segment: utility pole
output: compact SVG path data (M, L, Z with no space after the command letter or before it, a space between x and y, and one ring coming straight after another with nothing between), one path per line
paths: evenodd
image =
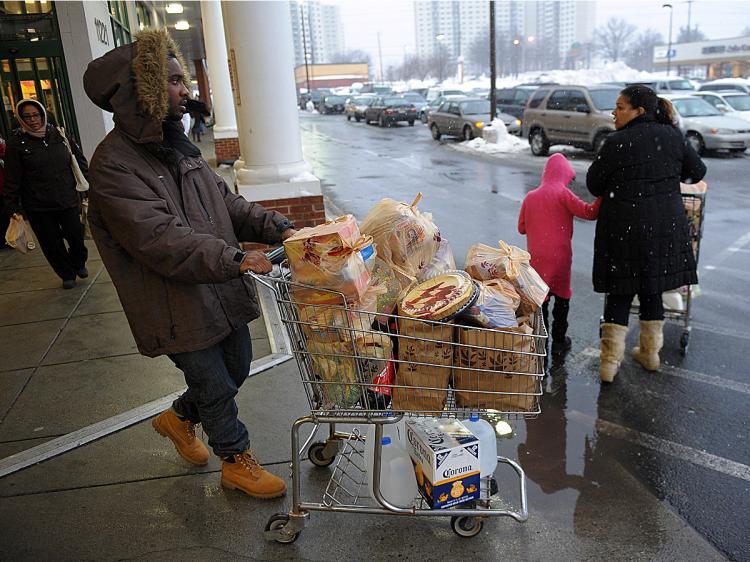
M490 34L490 71L491 77L490 92L491 110L490 114L492 123L496 116L496 53L495 28L495 8L494 1L490 0L489 4Z
M688 12L687 33L688 37L687 38L688 42L691 42L692 38L691 25L691 14L692 4L693 0L687 0L688 6Z
M312 99L310 87L310 80L308 60L307 44L305 26L305 22L303 5L300 3L300 14L302 27L303 41L303 53L305 68L307 93L310 100Z
M377 35L378 46L379 60L379 80L382 84L383 80L383 68L382 53L380 36L380 32L378 30Z

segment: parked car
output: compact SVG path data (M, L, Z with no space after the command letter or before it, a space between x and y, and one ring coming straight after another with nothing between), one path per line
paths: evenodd
M536 85L525 85L497 90L495 94L497 111L512 115L522 120L524 110L529 98L540 87Z
M306 109L307 101L312 101L314 108L317 109L324 96L330 94L329 90L317 89L319 90L313 90L308 93L301 94L299 100L301 109Z
M360 93L373 93L377 95L384 96L389 95L393 93L393 89L389 86L385 85L380 85L369 83L367 83L360 89Z
M456 95L467 95L464 91L457 88L432 87L428 89L427 95L425 97L428 103L441 96Z
M705 100L697 96L683 95L665 95L672 103L680 118L680 126L685 134L686 139L700 155L707 150L726 150L739 153L744 151L750 147L750 124L746 120L727 116Z
M456 100L447 100L435 111L429 114L428 123L433 139L440 140L442 135L460 137L464 140L470 140L476 137L481 137L483 128L490 123L490 101L482 98L467 98ZM514 116L503 113L497 113L496 118L501 119L510 133L517 134L520 130L521 121Z
M353 117L359 123L364 117L365 110L369 105L377 96L373 94L363 94L361 95L352 97L347 99L344 111L349 122Z
M564 144L598 152L607 135L614 131L614 124L611 112L621 89L610 86L560 86L540 87L529 100L522 120L524 136L528 137L532 153L537 156L547 155L551 145Z
M676 78L664 79L660 80L639 82L627 82L626 86L637 84L642 84L649 87L658 93L691 93L695 91L693 84L688 79L678 77Z
M319 103L318 110L321 114L339 114L344 112L344 108L346 101L346 97L339 95L328 95L323 97L322 101Z
M729 91L727 90L737 91L750 94L750 80L738 78L727 78L716 80L702 84L699 88L699 91Z
M435 110L439 107L447 100L465 99L469 97L464 94L454 95L441 96L437 98L430 102L419 111L418 112L421 122L427 124L429 114Z
M694 95L703 99L712 105L721 112L728 116L750 120L750 94L743 93L738 91L720 91L718 92L706 91L704 92L695 92Z
M409 126L413 126L417 118L417 112L415 107L405 99L401 97L390 96L386 97L381 96L374 99L365 111L365 124L375 121L382 127L390 126L400 121L408 122Z
M416 92L409 91L402 94L402 97L416 107L418 114L421 110L421 109L427 105L427 102L424 97L420 94Z

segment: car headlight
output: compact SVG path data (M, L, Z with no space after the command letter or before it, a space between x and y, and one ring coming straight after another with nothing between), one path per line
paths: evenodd
M711 131L712 134L732 134L736 133L736 131L731 129L721 128L712 128Z
M476 128L481 129L484 127L484 122L478 121L480 122L475 122L474 124Z
M519 119L517 119L513 122L515 126L521 126L521 120Z

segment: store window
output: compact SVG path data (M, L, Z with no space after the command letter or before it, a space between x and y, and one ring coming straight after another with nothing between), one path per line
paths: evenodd
M139 1L136 4L136 11L138 22L139 31L144 29L152 26L151 13L149 8L145 2Z
M116 48L132 41L126 2L121 0L108 2L112 26L115 43Z

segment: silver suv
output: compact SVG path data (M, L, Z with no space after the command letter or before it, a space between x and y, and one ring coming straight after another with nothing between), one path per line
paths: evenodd
M607 135L614 131L614 122L611 114L620 90L611 86L590 87L578 86L543 86L538 89L529 100L524 112L523 123L523 135L528 137L532 153L537 156L546 156L551 145L564 144L598 152Z

